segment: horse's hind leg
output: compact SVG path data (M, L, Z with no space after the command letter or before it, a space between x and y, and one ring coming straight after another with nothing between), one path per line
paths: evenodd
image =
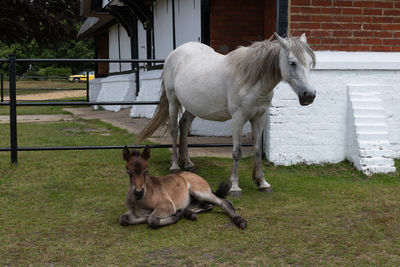
M266 113L253 120L250 120L252 131L254 147L255 154L254 155L253 179L257 185L259 190L263 192L271 192L271 185L266 181L264 177L264 173L262 167L262 131L266 117Z
M172 148L171 163L170 172L173 173L180 172L180 168L178 162L177 144L178 128L177 119L180 105L175 95L171 92L172 90L171 91L167 91L169 103L170 128L170 132L172 140Z
M195 116L190 113L190 112L186 110L182 116L179 122L180 133L179 152L179 160L185 170L193 172L195 171L195 166L191 160L190 159L188 151L188 135L192 122L195 117Z

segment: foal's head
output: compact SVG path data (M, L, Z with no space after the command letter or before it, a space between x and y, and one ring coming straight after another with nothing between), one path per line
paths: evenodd
M307 43L307 39L304 33L300 38L290 37L286 39L282 38L275 33L277 40L281 47L281 53L279 65L281 71L282 79L289 83L292 88L298 95L300 104L304 106L312 103L316 95L316 91L310 81L310 69L315 66L316 62L315 55L314 53Z
M142 199L146 192L146 179L148 176L148 166L147 161L150 156L150 149L147 145L141 153L135 150L131 151L126 147L123 150L123 156L126 161L126 170L130 178L130 193L133 193L136 199L138 200Z

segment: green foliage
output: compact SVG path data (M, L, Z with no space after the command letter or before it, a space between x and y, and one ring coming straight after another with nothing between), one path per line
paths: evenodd
M71 73L71 69L68 67L60 67L50 66L48 67L39 69L36 73L39 76L44 76L48 77L53 76L69 76L73 73Z
M0 42L0 58L8 58L8 54L15 53L18 58L80 58L84 59L89 58L94 58L94 45L92 41L85 40L68 40L56 46L41 47L35 39L26 44L16 43L10 45ZM53 63L18 63L16 67L17 73L18 76L27 75L31 75L40 69L49 67L49 64L55 64ZM90 70L94 69L94 64L90 63L58 63L56 67L65 68L69 68L71 73L77 73L81 71L90 69ZM8 77L8 63L2 63L0 66L0 73Z

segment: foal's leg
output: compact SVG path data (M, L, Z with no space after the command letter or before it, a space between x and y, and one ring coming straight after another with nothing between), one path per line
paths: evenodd
M146 223L147 221L147 216L142 217L138 217L133 214L131 210L128 210L127 212L120 216L119 224L124 226L137 224Z
M238 197L242 196L242 191L238 184L238 167L242 154L241 148L242 144L242 129L245 122L243 115L239 112L232 115L232 135L233 151L232 155L233 161L233 166L231 171L230 180L232 186L230 191L230 195L234 197Z
M180 209L175 212L175 209L172 203L164 203L166 204L159 207L158 207L148 216L147 221L150 227L155 228L156 228L167 225L176 223L183 217L185 213L183 209Z
M264 114L250 121L252 130L254 149L255 154L254 155L253 179L257 185L259 190L263 192L272 192L271 185L264 179L264 173L262 167L262 133L265 122L266 116L266 112Z
M210 190L205 190L199 191L191 190L190 194L198 200L201 201L211 203L218 206L228 214L231 218L235 224L237 226L241 229L243 229L247 226L247 221L237 214L231 202L230 201L225 199L219 198L213 194Z
M188 140L187 140L190 127L195 116L186 110L182 116L179 122L180 133L179 152L179 160L185 170L193 172L195 171L195 167L191 160L190 159L188 151Z

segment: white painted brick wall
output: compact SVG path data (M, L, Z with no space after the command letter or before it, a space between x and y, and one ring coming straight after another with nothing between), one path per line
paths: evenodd
M286 83L282 82L275 89L275 95L268 111L270 115L266 122L265 135L265 150L267 158L276 164L286 165L300 163L336 163L345 159L351 149L353 137L348 136L349 130L353 126L348 124L349 108L347 89L348 85L373 84L378 84L378 92L384 108L378 112L372 109L380 108L372 103L357 103L361 108L353 112L359 124L369 124L368 128L358 128L365 130L380 126L371 126L371 121L377 121L371 115L387 119L388 144L376 142L376 146L388 146L387 150L391 151L392 157L400 158L400 53L327 52L316 52L317 60L317 68L312 71L311 79L317 90L317 96L313 104L305 107L300 105L296 95ZM204 121L199 122L195 121L192 130L192 134L205 135L230 135L230 127L229 122L224 124ZM140 92L138 100L157 100L159 96L159 81L145 81L146 75L142 73L142 86L146 88L146 93ZM155 106L149 106L145 112L143 107L132 108L131 116L152 117ZM244 132L250 131L248 125ZM365 150L359 153L367 153ZM364 97L360 95L356 97Z

